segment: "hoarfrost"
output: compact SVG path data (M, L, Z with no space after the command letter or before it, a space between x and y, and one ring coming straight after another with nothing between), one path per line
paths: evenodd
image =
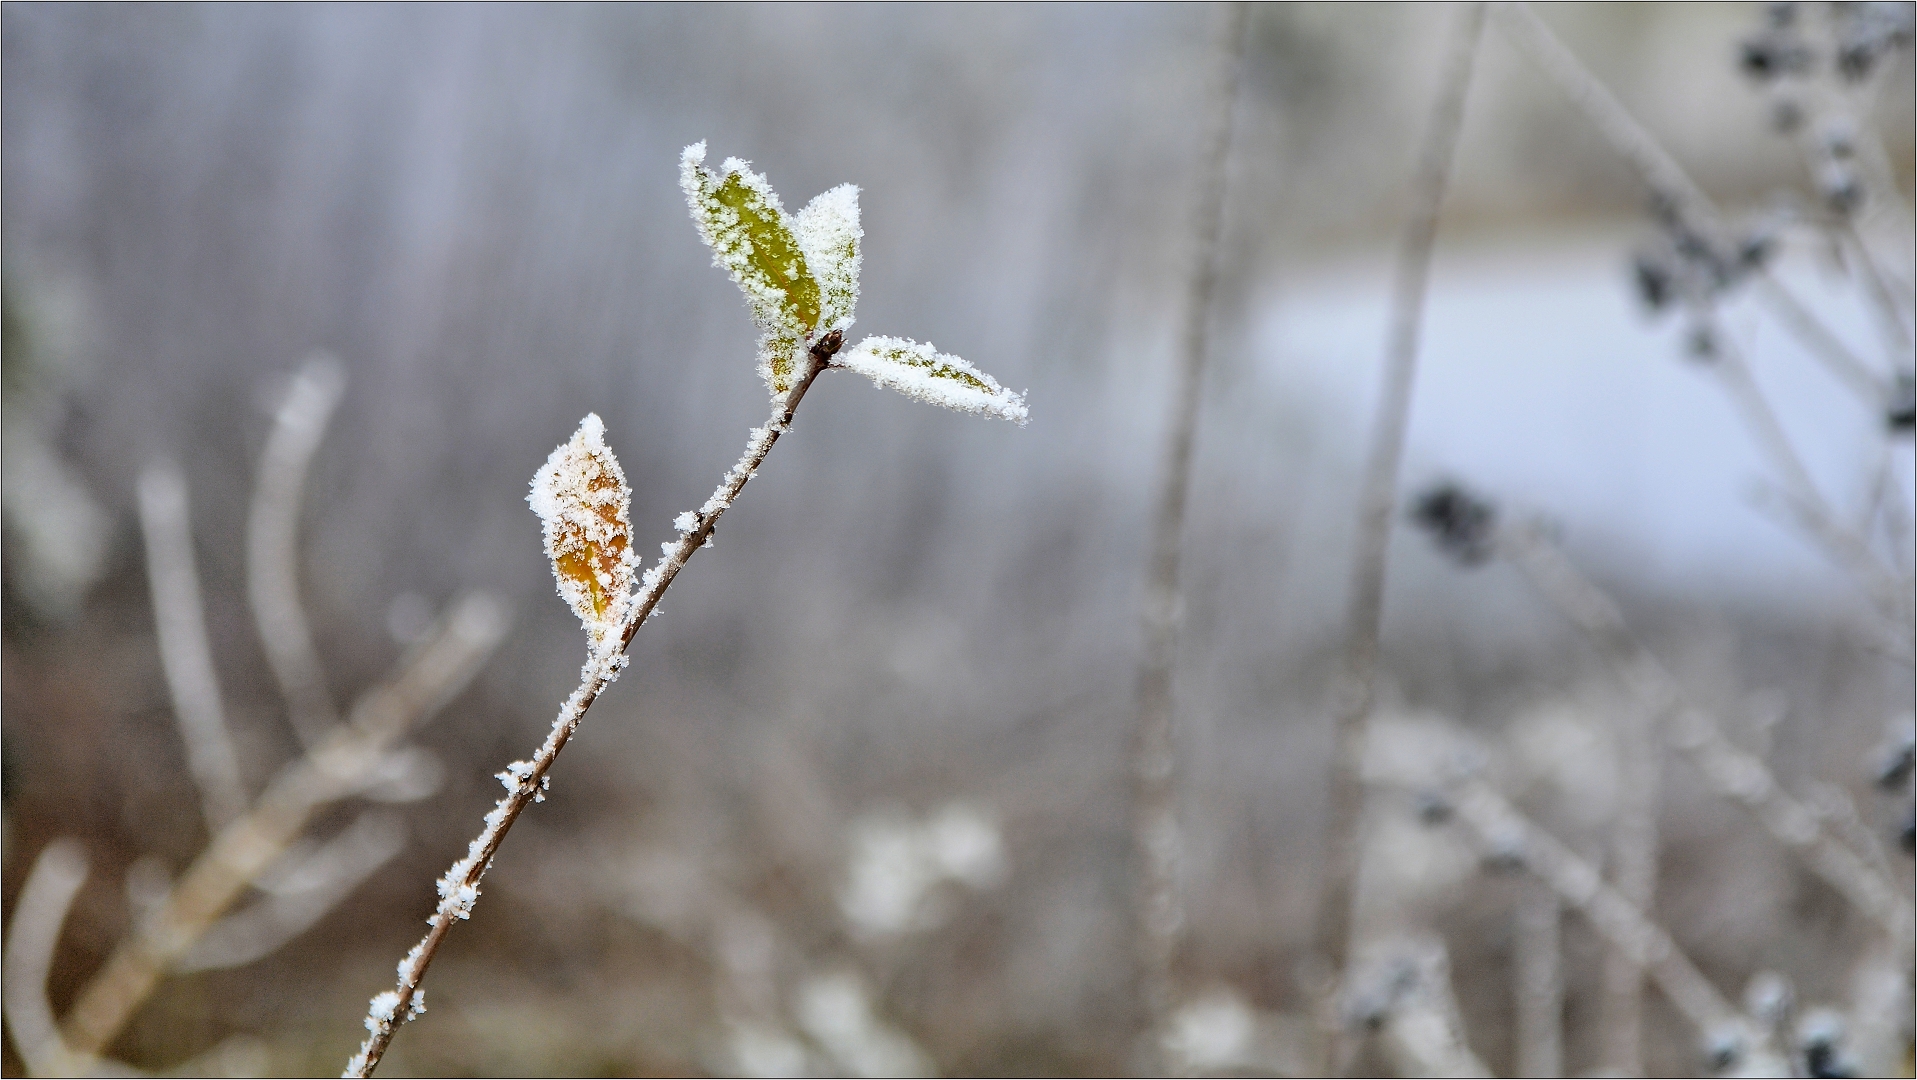
M929 343L883 336L871 336L835 360L835 365L863 374L879 386L896 390L918 400L966 413L1009 420L1023 426L1030 416L1022 395L1003 388L993 378L957 356L940 353Z
M391 990L382 992L371 999L369 1011L365 1023L369 1031L378 1032L382 1025L390 1024L394 1017L399 1003L399 994Z
M507 766L506 770L494 775L508 791L517 791L534 771L536 767L532 762L516 761Z
M713 252L715 264L726 271L745 294L752 316L761 329L760 372L773 394L784 394L791 386L809 338L820 324L821 292L778 196L763 176L752 172L747 161L728 157L717 173L705 167L705 143L685 147L681 161L681 186L702 239Z
M544 525L545 548L553 567L560 595L574 608L597 646L622 625L632 590L635 564L630 548L630 491L617 460L604 441L604 424L596 414L588 414L570 440L557 447L534 476L527 500Z
M821 335L833 329L847 331L853 324L859 289L861 263L860 242L863 235L859 217L858 188L848 182L815 196L797 215L794 222L795 235L821 292L821 313L815 332Z

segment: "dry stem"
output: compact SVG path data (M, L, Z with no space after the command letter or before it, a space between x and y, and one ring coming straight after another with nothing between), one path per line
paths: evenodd
M1911 642L1909 586L1872 551L1866 539L1846 527L1817 486L1739 350L1727 336L1717 334L1717 352L1712 364L1725 390L1772 465L1785 479L1786 502L1798 523L1840 566L1860 580L1896 644L1908 651Z
M1836 379L1848 387L1873 411L1882 408L1890 393L1889 382L1878 372L1873 370L1818 320L1800 300L1772 275L1765 275L1758 282L1759 292L1779 321L1819 359Z
M347 829L296 861L292 850L252 884L267 894L247 907L227 915L209 927L192 948L171 966L179 974L247 965L274 952L310 927L403 849L406 829L391 810L373 809L362 812Z
M18 896L6 940L4 986L0 990L0 1001L17 1050L30 1075L77 1075L88 1070L86 1056L73 1054L62 1040L45 990L60 932L74 897L86 878L87 859L76 841L62 839L50 843L37 858Z
M817 375L829 365L836 332L829 347L822 343L808 352L808 363L798 382L775 404L766 426L754 429L744 453L695 516L695 527L685 532L657 566L647 573L630 607L622 632L595 649L582 671L581 683L562 705L547 738L528 762L516 762L500 775L509 792L485 817L486 825L469 846L468 853L437 883L442 900L429 920L429 933L399 962L397 988L374 997L365 1024L370 1034L345 1069L345 1076L370 1077L401 1023L423 1011L420 982L454 922L469 917L484 875L511 825L530 803L543 800L551 766L598 695L615 680L626 662L626 647L685 563L710 538L717 520L756 472L781 434L788 430L797 408Z
M1568 619L1591 637L1651 714L1660 717L1670 742L1694 763L1714 791L1745 806L1766 830L1889 935L1895 949L1905 955L1912 946L1913 907L1893 881L1876 871L1871 862L1823 827L1819 814L1788 794L1760 759L1737 748L1727 739L1715 718L1689 702L1676 678L1632 636L1615 604L1535 528L1523 526L1501 530L1498 547Z
M312 458L321 441L327 421L343 390L343 376L335 359L318 353L297 372L276 414L275 424L262 455L247 524L247 593L270 666L289 707L292 724L304 745L310 746L339 722L298 594L298 520L304 481Z
M1514 973L1517 1055L1517 1074L1529 1077L1548 1078L1562 1076L1564 987L1560 926L1562 905L1557 894L1544 884L1532 883L1519 896L1516 914Z
M1550 77L1638 173L1657 198L1692 229L1717 244L1727 235L1721 216L1713 201L1658 141L1572 53L1525 3L1502 3L1497 6L1501 25L1518 46ZM1857 387L1861 376L1882 387L1881 377L1868 373L1804 305L1795 301L1768 270L1761 270L1759 297L1771 307L1781 323L1827 365L1840 380ZM1880 393L1870 404L1879 408L1884 401Z
M1480 780L1469 780L1458 789L1456 811L1460 820L1496 852L1517 854L1525 868L1551 887L1565 902L1580 911L1611 946L1626 953L1649 974L1667 998L1700 1032L1711 1033L1745 1023L1740 1014L1691 963L1662 928L1604 883L1595 869L1509 804L1500 794ZM1753 1028L1752 1039L1760 1037Z
M1433 934L1413 933L1366 943L1363 957L1354 959L1350 981L1361 988L1362 1014L1358 1019L1380 1030L1386 1051L1399 1076L1438 1077L1490 1077L1491 1072L1469 1047L1451 978L1448 953L1442 940Z
M138 483L139 511L162 666L187 754L189 771L199 789L209 832L219 830L245 810L248 798L242 782L239 761L223 713L220 690L206 633L202 597L194 561L186 484L176 464L162 461L142 472Z
M1662 753L1656 728L1661 717L1633 702L1623 708L1617 726L1620 754L1619 808L1612 830L1612 884L1622 898L1641 911L1652 911L1658 875ZM1642 1075L1641 1047L1643 970L1623 950L1611 949L1605 954L1601 979L1603 995L1600 1011L1600 1027L1606 1069L1618 1076Z
M405 663L397 679L362 696L348 721L322 736L311 750L286 768L273 780L251 809L219 832L155 909L118 947L85 987L63 1025L67 1043L74 1053L90 1058L100 1056L163 975L181 961L238 896L279 858L321 807L365 788L389 746L413 723L436 710L454 690L464 685L503 635L505 619L496 601L475 595L458 603L442 630Z
M1159 1049L1173 1006L1172 965L1182 920L1177 888L1178 828L1175 791L1175 746L1172 689L1181 607L1179 577L1192 462L1218 267L1231 136L1246 41L1249 4L1230 4L1222 40L1223 60L1200 179L1200 192L1194 222L1197 249L1187 295L1175 396L1160 480L1143 619L1144 650L1138 670L1133 773L1133 844L1138 993L1146 1036L1139 1055L1154 1068L1164 1065Z
M1397 498L1397 485L1415 375L1420 326L1439 217L1463 117L1466 95L1484 20L1484 4L1468 4L1460 10L1420 155L1412 192L1412 211L1403 236L1396 266L1383 384L1363 479L1347 623L1348 642L1335 704L1334 757L1330 783L1326 883L1317 911L1316 942L1322 956L1346 956L1358 864L1363 803L1362 760L1364 727L1373 705L1388 546Z

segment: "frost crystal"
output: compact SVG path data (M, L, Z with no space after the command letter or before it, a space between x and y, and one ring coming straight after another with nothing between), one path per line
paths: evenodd
M775 395L789 391L799 363L821 318L821 294L793 228L794 223L768 182L740 159L728 158L717 173L704 166L705 143L687 146L681 159L681 186L703 241L713 250L715 264L726 270L744 292L753 317L761 329L760 372Z
M726 270L745 294L754 319L761 330L760 373L775 396L789 392L807 361L807 350L831 330L844 331L853 324L860 283L862 233L857 186L845 183L818 195L796 215L788 215L767 180L737 158L727 158L718 171L707 168L705 142L686 147L681 157L681 185L700 235L713 252L715 264ZM1022 425L1029 419L1024 399L964 361L908 339L873 336L832 362L923 401L974 414L1003 418ZM692 531L684 515L676 524L682 534Z
M958 357L937 352L932 345L899 338L872 336L837 357L834 364L867 376L877 385L894 389L918 400L963 412L1010 420L1022 426L1030 418L1023 396L999 386L995 379Z
M383 991L371 1000L369 1013L364 1025L371 1031L378 1032L382 1026L390 1024L396 1012L400 996L394 991Z
M821 297L821 314L816 330L821 335L833 329L850 330L859 293L860 243L863 235L859 219L858 188L851 184L842 184L816 196L793 220L797 241L818 284Z
M623 623L633 584L635 565L630 549L629 491L619 464L604 440L604 424L596 414L588 414L571 440L557 447L533 478L528 501L543 522L545 547L554 569L559 593L581 618L596 647Z

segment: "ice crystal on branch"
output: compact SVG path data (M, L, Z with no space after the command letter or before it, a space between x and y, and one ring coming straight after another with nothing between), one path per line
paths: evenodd
M545 547L553 566L559 593L580 617L596 645L622 625L633 586L634 572L629 518L630 492L619 464L604 440L604 424L596 414L588 414L570 440L556 448L533 478L528 501L543 522Z
M872 335L838 358L835 364L864 375L880 386L895 389L915 399L958 411L1004 419L1023 425L1030 416L1022 396L1001 386L990 376L958 357L938 352L932 345L899 338Z

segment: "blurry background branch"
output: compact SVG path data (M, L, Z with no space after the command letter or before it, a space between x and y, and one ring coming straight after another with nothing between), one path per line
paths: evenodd
M242 965L271 953L309 927L398 851L404 832L385 812L369 812L324 844L298 843L316 811L351 796L415 799L436 790L438 764L418 750L393 752L391 744L463 689L505 635L506 615L498 601L480 592L461 598L402 662L393 681L363 694L347 721L321 733L307 753L283 769L256 802L246 805L236 752L223 719L192 551L185 485L176 468L162 464L141 475L139 499L158 640L193 778L200 790L213 840L175 884L136 917L134 927L83 990L64 1024L64 1043L51 1030L51 1009L26 999L7 1010L19 1045L49 1047L27 1063L36 1072L92 1068L164 974ZM292 670L318 675L297 593L293 537L282 533L296 519L306 467L340 387L331 361L315 361L296 377L269 443L260 484L289 484L291 489L256 495L254 540L250 556L280 560L266 587L253 592L263 632L283 633L282 654L296 658ZM81 881L76 852L57 846L43 855L35 906L16 910L9 967L40 988L64 910ZM224 914L248 887L258 885L266 895L234 916ZM300 715L295 689L319 686L298 674L287 684L289 705Z
M246 528L247 593L263 645L299 738L309 747L338 720L299 594L299 517L307 472L344 386L338 361L320 353L299 368L279 405L272 431L261 457Z
M74 897L86 879L86 858L77 842L62 839L46 846L37 858L19 894L7 930L3 999L5 1019L17 1049L33 1076L72 1075L89 1066L85 1058L72 1055L62 1040L47 994L47 980L63 926Z
M1143 648L1136 676L1136 710L1133 737L1132 849L1138 1004L1142 1025L1138 1054L1141 1074L1162 1070L1162 1045L1177 998L1175 961L1184 914L1180 895L1176 714L1173 689L1183 603L1180 574L1194 454L1220 264L1232 136L1248 36L1249 3L1234 2L1224 6L1209 123L1198 164L1196 204L1191 217L1192 265L1182 307L1182 321L1165 446L1160 464L1142 617Z
M1449 43L1411 184L1411 207L1395 261L1383 377L1358 492L1357 536L1351 566L1343 664L1332 705L1334 750L1329 779L1324 878L1317 906L1316 944L1333 964L1347 965L1357 945L1351 939L1351 908L1355 900L1364 800L1361 772L1365 723L1374 707L1389 545L1418 360L1419 337L1439 219L1450 175L1485 16L1483 3L1457 5ZM1352 1048L1340 1025L1332 1041L1334 1074L1349 1068ZM1337 1008L1328 1001L1324 1008L1328 1018ZM1335 978L1326 989L1340 994Z
M192 542L185 478L175 464L161 461L141 474L137 488L158 646L178 725L187 748L189 769L200 790L208 830L216 833L246 808L248 797L241 775L238 755L227 727L208 636Z
M1823 826L1818 815L1788 794L1761 760L1732 745L1713 716L1695 705L1667 669L1634 639L1615 605L1553 545L1536 525L1522 524L1499 531L1498 545L1547 599L1595 642L1647 711L1658 717L1670 743L1687 755L1716 793L1744 805L1772 836L1803 859L1806 865L1885 931L1898 955L1907 955L1912 947L1913 906L1900 887Z
M1701 1040L1711 1048L1712 1066L1720 1072L1735 1067L1745 1076L1788 1076L1788 1067L1768 1037L1717 991L1663 930L1609 886L1591 866L1525 818L1489 785L1472 779L1458 788L1455 809L1460 820L1485 844L1490 857L1506 860L1531 872L1557 892L1564 902L1579 911L1612 946L1622 950L1649 975L1666 997L1697 1030Z

